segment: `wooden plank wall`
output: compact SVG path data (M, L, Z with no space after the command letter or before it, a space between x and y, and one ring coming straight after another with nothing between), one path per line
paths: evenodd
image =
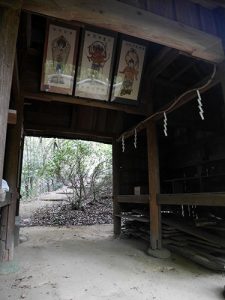
M148 163L147 154L146 135L142 134L137 136L137 147L135 150L134 143L134 137L128 138L130 139L125 140L125 150L126 151L122 152L122 145L123 144L119 143L118 157L119 163L119 182L118 193L122 195L130 195L134 194L134 186L142 186L146 194L148 194Z
M151 12L159 15L179 22L192 27L206 32L217 36L219 33L217 27L216 19L214 10L202 6L197 3L192 2L188 0L131 0L133 1L127 0L119 0L119 1L133 6L139 8L147 10Z
M205 121L201 120L196 109L196 103L192 102L171 115L169 122L169 134L167 138L161 136L160 141L160 159L162 171L161 173L162 193L182 193L219 192L224 191L225 165L225 128L224 105L224 95L222 95L221 85L219 84L201 96L204 100L204 107Z

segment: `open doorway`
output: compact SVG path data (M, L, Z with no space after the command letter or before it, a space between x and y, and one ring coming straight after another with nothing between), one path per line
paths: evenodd
M24 226L59 226L82 225L105 224L112 224L112 146L107 144L77 140L73 140L53 138L47 138L28 136L24 139L23 163L22 167L21 186L20 217L20 223Z

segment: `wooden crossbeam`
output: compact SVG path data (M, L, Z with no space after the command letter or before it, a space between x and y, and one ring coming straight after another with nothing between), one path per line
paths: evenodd
M37 127L33 126L29 126L29 128L25 128L25 134L27 135L46 136L50 137L55 136L59 136L68 137L79 138L89 140L99 140L107 142L112 143L113 135L114 134L107 134L103 132L94 131L90 130L73 130L69 128L57 127L53 126L50 128L43 125L42 126L38 125Z
M116 196L117 202L122 203L139 203L148 204L149 202L149 196L148 194L145 194L141 195L120 195Z
M184 193L180 194L160 194L157 196L157 200L158 204L175 205L190 205L211 206L225 206L225 193Z
M115 0L79 0L75 1L67 0L23 0L23 9L32 13L36 13L69 21L76 21L93 25L137 37L173 48L180 50L194 57L200 58L209 61L218 63L224 60L224 54L221 39L214 36L180 23L141 9L133 7Z
M73 97L61 95L51 94L42 92L38 93L30 93L25 91L24 94L24 98L34 100L46 102L58 102L74 104L85 106L95 107L119 111L123 111L129 114L143 115L147 115L147 111L145 106L140 107L130 107L126 105L122 104L111 103L103 101Z

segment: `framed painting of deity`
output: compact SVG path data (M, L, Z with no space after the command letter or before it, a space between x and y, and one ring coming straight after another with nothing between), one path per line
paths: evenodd
M128 36L122 36L120 43L120 49L118 54L118 58L115 71L113 84L111 96L111 101L117 101L121 103L130 104L138 104L139 93L141 82L146 51L148 43L142 40L138 39Z
M112 70L114 58L114 52L116 41L116 33L107 31L88 27L84 29L82 43L80 54L78 70L77 75L74 95L78 97L94 99L104 101L108 101L110 96L111 83L112 79Z
M76 64L76 60L77 50L79 38L79 28L66 24L62 24L58 22L48 22L47 27L44 53L42 71L41 90L43 91L64 94L68 95L72 95L73 91L75 72Z

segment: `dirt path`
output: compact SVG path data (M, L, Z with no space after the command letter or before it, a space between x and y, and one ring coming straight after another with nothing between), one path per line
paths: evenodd
M215 274L185 260L175 257L165 260L154 259L145 254L146 244L132 240L124 240L112 239L112 225L95 225L93 226L78 226L70 228L49 228L43 227L23 228L20 232L29 237L28 241L20 245L16 252L16 259L19 265L19 271L13 274L5 275L0 275L0 300L6 300L10 299L15 300L23 299L36 300L88 300L96 299L115 300L119 299L130 300L148 300L152 299L159 300L173 299L178 300L209 300L222 299L221 292L225 281L222 274Z

